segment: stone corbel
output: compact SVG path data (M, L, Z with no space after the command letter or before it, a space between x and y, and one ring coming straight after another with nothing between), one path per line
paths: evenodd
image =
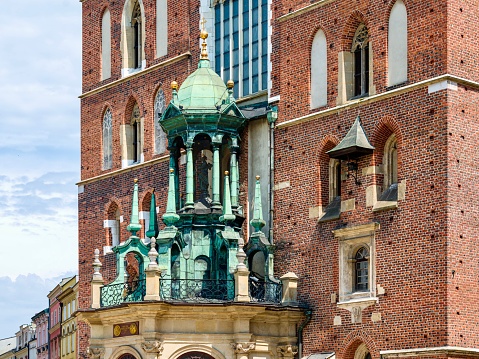
M231 343L231 345L236 354L246 353L250 351L255 349L255 343L253 342L246 342L242 343Z
M153 357L150 355L153 354L155 359L159 358L164 348L163 347L163 342L157 341L146 341L141 343L141 347L147 354L151 354L147 357Z
M283 345L277 346L277 349L278 355L284 358L291 358L298 353L298 347L293 345L289 345L291 344L287 345Z
M104 356L105 350L104 348L96 347L88 347L86 351L88 355L91 359L102 359Z

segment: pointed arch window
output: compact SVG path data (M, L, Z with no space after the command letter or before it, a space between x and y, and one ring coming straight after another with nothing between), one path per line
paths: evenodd
M359 292L360 291L367 291L369 288L369 252L366 247L362 247L357 250L354 258L355 264L354 272L355 280L355 291Z
M408 71L407 70L408 65L407 34L407 12L403 0L397 0L391 10L388 27L388 86L396 85L407 81Z
M125 3L122 17L121 28L121 43L120 41L122 60L122 76L126 76L139 70L145 67L145 33L145 20L141 0L127 0Z
M111 20L110 13L108 9L106 9L103 14L102 18L101 39L101 80L103 80L111 77Z
M353 97L359 97L367 95L369 92L369 53L370 49L369 44L369 33L367 27L362 23L357 30L354 37L351 51L353 54Z
M160 154L166 151L167 145L167 138L166 134L161 127L159 123L161 116L165 109L166 105L165 95L163 90L164 89L160 88L157 93L155 98L154 109L154 118L155 140L155 154Z
M137 103L135 103L132 110L129 123L122 125L121 129L122 137L122 166L123 168L131 165L143 162L143 135L144 121L141 115L139 107Z
M318 108L327 104L327 47L326 38L324 32L320 29L316 34L313 40L311 51L311 108Z
M102 127L103 147L103 169L105 170L113 168L112 167L112 113L110 109L107 109L104 114Z
M142 22L141 9L140 5L137 0L133 8L131 25L133 29L133 68L141 68L142 50L142 28L141 24Z

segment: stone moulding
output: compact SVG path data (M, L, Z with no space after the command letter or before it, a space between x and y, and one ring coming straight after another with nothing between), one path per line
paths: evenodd
M350 101L341 105L328 108L324 110L282 122L277 124L276 127L279 128L289 127L313 120L325 117L333 114L337 115L340 111L355 108L364 104L373 103L385 99L390 98L412 91L428 86L432 84L444 81L452 81L457 83L475 88L479 88L479 83L477 82L455 76L448 74L443 75L421 81L408 85L370 96Z
M389 358L394 358L407 357L418 356L443 355L459 355L475 357L479 357L479 349L475 348L470 348L450 346L446 346L442 347L418 348L409 349L380 351L380 357L384 359Z

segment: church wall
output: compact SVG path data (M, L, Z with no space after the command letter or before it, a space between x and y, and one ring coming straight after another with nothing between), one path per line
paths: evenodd
M304 333L304 355L317 352L335 351L337 358L347 358L346 349L356 341L365 342L373 358L379 358L379 350L410 348L437 347L447 345L447 245L448 241L446 193L447 185L447 105L446 90L428 94L426 87L396 97L342 111L297 125L276 128L275 185L288 182L289 186L275 191L275 273L294 271L299 277L299 299L313 307L313 316ZM352 200L353 206L342 212L339 219L323 223L310 216L310 209L324 204L319 196L319 160L322 140L327 136L344 138L359 110L365 132L377 150L374 154L361 157L359 161L359 179L362 185L355 185L353 178L346 179L344 166L341 200L348 203ZM343 227L352 227L378 221L380 225L375 237L375 289L378 302L362 310L359 322L353 323L352 312L338 307L339 273L339 242L331 231ZM366 188L381 181L380 175L365 174L368 168L381 165L381 124L387 121L398 138L398 178L406 182L405 199L397 202L398 208L376 212L366 205Z
M447 270L448 300L447 313L448 317L449 345L475 347L479 347L479 334L477 330L479 323L478 308L474 294L479 291L478 274L479 250L477 246L477 233L479 213L479 197L477 191L477 174L479 159L477 148L479 128L477 117L479 102L479 95L478 90L465 86L458 86L457 90L448 91L448 113L449 117L448 128L448 199L448 266Z
M338 95L339 68L338 57L341 51L351 51L351 42L357 27L362 22L366 24L370 35L373 63L373 85L376 93L382 93L388 90L387 55L388 20L393 1L355 1L353 6L349 1L318 1L307 10L294 16L294 11L308 9L309 1L273 1L273 12L274 26L272 42L273 47L272 64L272 78L273 86L271 96L280 95L279 110L281 115L277 121L285 121L319 111L306 105L310 100L310 52L314 36L319 28L324 31L327 43L328 89L328 97L327 106L319 109L336 107ZM447 56L444 41L447 29L446 14L447 7L445 1L405 1L408 18L408 81L403 85L413 83L447 73Z

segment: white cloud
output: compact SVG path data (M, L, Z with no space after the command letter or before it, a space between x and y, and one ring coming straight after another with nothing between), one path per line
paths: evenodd
M65 272L53 277L44 279L35 274L20 275L14 281L9 277L0 277L0 313L0 338L4 338L14 336L19 329L20 325L31 323L31 318L40 311L48 307L48 301L47 294L64 278L73 276L75 272Z
M32 316L47 306L46 294L61 280L45 278L55 278L65 272L76 272L78 264L77 233L77 190L75 184L79 179L79 156L80 109L78 96L81 90L81 3L69 0L49 0L48 4L36 0L8 1L0 14L0 95L0 233L0 334L0 338L14 335L20 325L28 322Z

